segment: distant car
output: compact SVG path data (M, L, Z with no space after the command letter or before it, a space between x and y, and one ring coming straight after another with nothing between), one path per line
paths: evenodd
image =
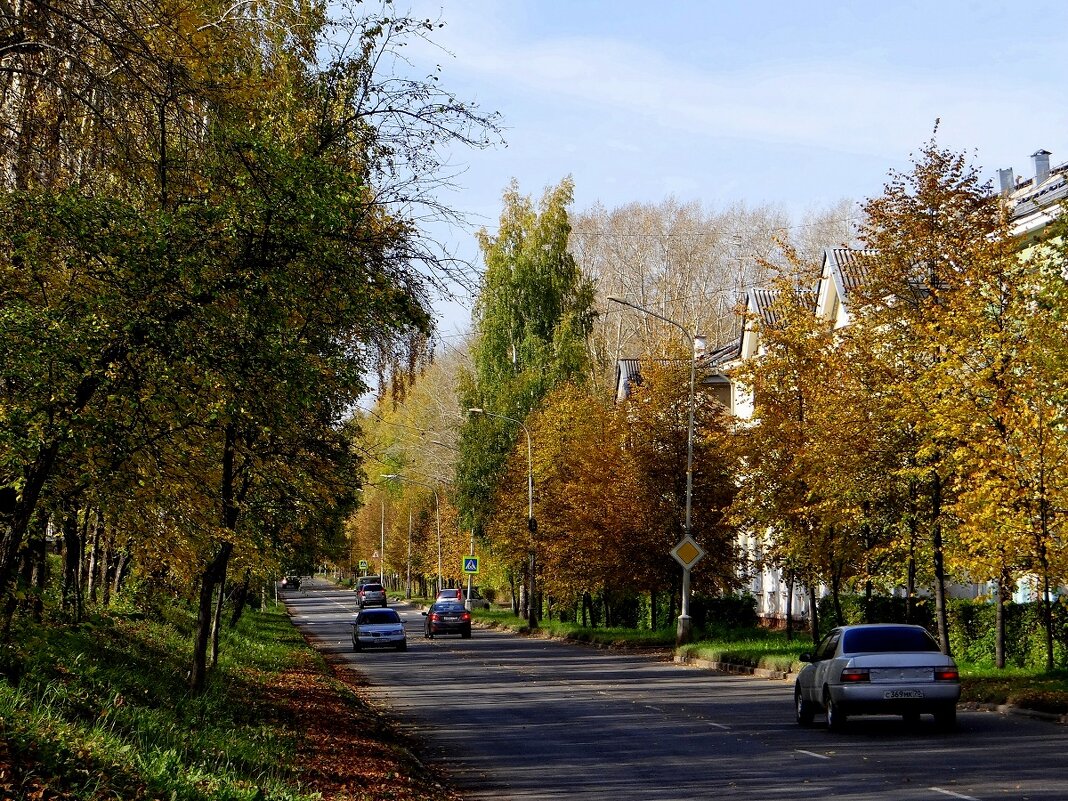
M462 601L437 601L425 613L424 634L425 638L432 638L440 634L460 634L462 638L470 638L472 629L470 612L466 610Z
M406 635L402 621L394 609L364 609L356 615L352 625L352 645L354 652L370 647L391 647L404 652L407 648Z
M382 584L382 580L380 576L376 575L370 575L366 576L357 577L354 589L358 592L365 584Z
M463 590L459 588L445 588L438 591L435 601L435 603L441 601L463 601L464 597Z
M385 607L388 605L388 601L385 590L381 584L366 584L358 590L357 597L357 602L360 608L367 606L378 606Z
M810 725L817 711L825 711L829 730L842 730L849 715L872 714L901 714L907 722L917 720L922 713L932 714L940 727L949 731L956 725L956 705L961 693L958 668L953 659L941 653L939 645L926 629L920 626L897 624L866 624L835 628L820 641L814 653L801 654L801 661L807 662L795 679L794 698L796 721L803 726Z
M477 588L472 588L470 596L470 605L472 609L487 609L491 606L490 601L480 594ZM467 597L465 592L463 600L466 601Z
M283 589L287 589L296 590L300 588L301 582L301 577L294 575L284 577L281 581L280 584Z

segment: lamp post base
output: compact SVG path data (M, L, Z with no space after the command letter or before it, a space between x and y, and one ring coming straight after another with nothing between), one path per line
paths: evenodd
M692 618L688 615L680 615L678 618L676 640L676 645L681 645L688 644L692 639Z

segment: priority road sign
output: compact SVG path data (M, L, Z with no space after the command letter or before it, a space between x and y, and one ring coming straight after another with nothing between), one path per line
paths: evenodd
M684 568L689 569L701 559L705 555L705 551L687 534L675 547L671 552L673 556Z
M473 556L463 557L463 573L474 574L479 573L479 558Z

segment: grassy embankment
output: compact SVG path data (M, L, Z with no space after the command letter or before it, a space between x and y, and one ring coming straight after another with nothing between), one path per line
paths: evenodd
M986 665L977 665L961 662L962 700L968 702L1010 704L1046 712L1068 713L1068 671L1056 671L1050 674L1031 668L1011 668L1001 671ZM812 651L812 643L805 633L796 634L793 640L787 640L785 633L758 628L738 631L721 631L679 648L679 654L692 658L785 672L796 671L801 665L797 658L804 651ZM540 629L551 636L615 647L653 647L674 648L674 630L597 629L542 619L539 623ZM519 631L526 630L526 622L506 610L476 610L475 620Z
M379 712L362 701L350 687L333 678L319 656L308 647L281 609L246 613L235 630L225 630L218 666L205 693L193 696L186 687L193 620L187 610L168 609L158 621L132 616L98 617L82 624L23 627L5 648L0 688L0 798L101 799L170 799L174 801L310 801L323 798L374 799L386 797L416 801L454 797L428 776Z

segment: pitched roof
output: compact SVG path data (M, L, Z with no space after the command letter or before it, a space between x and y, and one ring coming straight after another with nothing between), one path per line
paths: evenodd
M825 253L825 258L837 274L842 292L846 299L854 291L865 284L868 278L868 263L870 258L875 252L871 250L846 248L826 248Z

